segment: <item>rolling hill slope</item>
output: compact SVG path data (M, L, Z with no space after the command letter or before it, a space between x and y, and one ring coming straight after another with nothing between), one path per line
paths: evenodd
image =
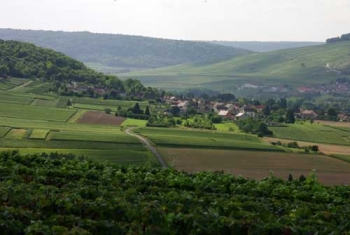
M189 63L204 62L211 63L251 53L247 50L210 44L211 43L177 40L158 39L148 37L105 34L98 34L86 32L39 31L35 30L0 29L0 39L24 41L33 43L39 46L49 48L66 54L87 64L93 68L103 72L107 72L124 71L128 69L156 68L161 67L185 63Z
M350 42L339 42L330 44L277 51L265 53L257 53L239 57L221 62L205 65L188 64L125 74L121 74L121 76L139 78L143 83L170 89L195 88L205 88L228 91L241 84L247 83L251 83L263 85L286 84L294 87L302 85L312 84L329 83L330 81L340 77L350 77Z

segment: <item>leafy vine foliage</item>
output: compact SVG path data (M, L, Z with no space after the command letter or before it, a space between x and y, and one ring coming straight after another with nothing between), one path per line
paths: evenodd
M350 189L345 186L327 187L317 183L314 174L301 181L292 179L285 181L272 176L260 181L250 180L218 172L203 172L192 174L166 169L143 167L126 167L100 164L82 157L76 157L72 155L48 154L21 156L16 151L0 153L0 234L207 234L339 234L350 229Z

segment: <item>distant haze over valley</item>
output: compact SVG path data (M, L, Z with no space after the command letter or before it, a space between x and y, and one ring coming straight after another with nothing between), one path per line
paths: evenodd
M97 70L110 73L151 68L156 68L186 63L211 63L231 59L235 57L251 53L250 51L242 49L210 44L205 42L161 39L148 37L110 34L99 34L87 32L73 32L53 31L31 30L0 29L0 39L7 40L15 40L33 43L39 46L52 49L66 54L78 60L82 61Z
M226 46L240 48L257 52L266 52L284 49L303 47L308 46L312 46L324 44L326 42L310 42L304 41L306 42L280 41L272 42L262 41L207 41L210 43Z
M39 46L52 49L66 54L85 63L90 67L98 71L108 73L120 73L138 70L157 68L183 64L189 64L204 65L227 60L252 53L252 51L259 52L298 47L322 44L322 42L240 42L218 41L204 42L180 40L174 40L137 36L114 34L101 34L86 32L72 32L54 31L34 30L0 29L0 39L7 40L15 40L33 43Z

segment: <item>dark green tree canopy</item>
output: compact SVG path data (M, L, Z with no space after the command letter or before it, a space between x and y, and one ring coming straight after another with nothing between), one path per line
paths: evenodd
M6 41L0 40L0 74L9 76L25 78L44 78L52 80L65 81L63 80L87 81L95 84L105 79L105 75L98 73L91 69L88 69L84 64L69 57L61 53L56 52L52 50L38 47L32 44L14 41Z
M285 119L285 122L288 123L294 124L295 122L295 115L292 109L291 109L287 110L287 111Z

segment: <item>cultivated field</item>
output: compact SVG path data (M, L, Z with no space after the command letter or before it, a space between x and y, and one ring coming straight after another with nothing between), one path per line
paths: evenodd
M325 125L316 123L311 124L307 122L302 123L304 124L290 124L285 127L269 127L273 131L274 137L284 139L288 139L292 140L312 142L319 143L336 144L341 145L350 145L350 128Z
M25 79L15 78L7 79L1 78L0 83L0 90L6 90L11 89L17 86L21 86L19 85L23 84L29 80Z
M350 146L342 145L337 145L318 143L314 142L296 141L297 142L299 147L308 147L313 145L317 145L319 147L319 151L324 154L330 155L333 154L345 154L345 155L350 153ZM290 142L295 141L293 140L282 139L266 137L263 139L267 142L275 142L279 141L282 143L286 144Z
M12 128L0 126L0 138L5 136L11 129Z
M246 149L250 150L273 151L283 151L283 149L264 142L256 136L254 135L236 133L211 131L197 130L171 129L157 128L141 128L133 131L142 135L148 138L157 145L162 146L184 147L195 148L204 148L227 149Z
M131 119L129 118L125 120L121 125L124 127L132 126L145 127L147 122L146 120Z
M177 148L158 148L159 151L169 164L177 169L189 172L205 171L221 171L256 179L260 179L269 176L271 170L274 175L287 179L288 175L291 174L295 177L299 177L302 174L306 176L315 169L317 176L320 181L328 185L337 184L350 184L350 164L346 162L337 159L322 155L302 154L280 153L272 152L250 151L220 150L199 149Z
M34 139L46 139L47 135L49 134L50 130L40 129L34 129L31 134L29 138Z
M57 121L62 121L64 122L70 118L76 111L77 110L53 108L37 106L17 104L13 104L9 105L5 103L0 103L0 116L3 117L8 117L26 119L40 120Z
M77 120L78 123L91 124L111 125L119 126L119 125L125 121L125 118L121 117L117 117L111 114L107 114L103 112L93 111L88 111L90 112L86 112L81 118Z
M79 155L83 155L103 161L109 161L121 164L142 164L149 163L152 165L158 165L152 154L144 147L138 139L128 135L122 131L118 125L122 123L125 119L106 114L102 112L97 112L96 110L104 110L106 104L111 105L115 105L115 110L119 105L125 107L132 107L136 102L130 102L103 100L84 98L76 98L81 102L91 102L93 106L97 107L94 111L90 112L86 109L80 110L73 108L67 108L67 102L70 97L61 97L51 94L38 94L28 93L35 89L39 90L48 85L39 81L35 81L25 86L21 85L29 80L10 79L5 85L0 82L0 88L7 89L0 92L0 151L5 150L16 149L23 153L55 152L68 153L73 153ZM6 90L9 88L15 89L11 91Z

